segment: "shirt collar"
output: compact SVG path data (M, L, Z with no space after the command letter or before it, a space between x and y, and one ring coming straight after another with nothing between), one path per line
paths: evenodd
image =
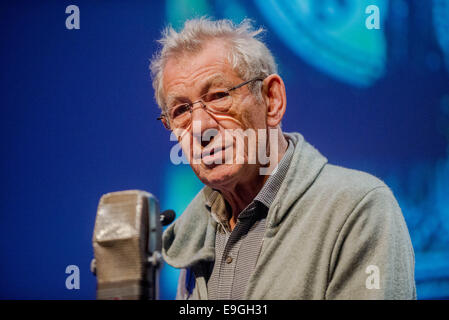
M260 202L269 208L273 202L280 187L285 177L289 167L293 154L294 148L293 143L288 140L288 146L286 151L283 157L274 170L260 191L254 199Z

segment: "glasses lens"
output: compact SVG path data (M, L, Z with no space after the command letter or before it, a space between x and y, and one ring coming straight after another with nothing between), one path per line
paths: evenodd
M170 121L174 126L179 128L189 121L190 115L190 106L187 104L180 104L169 109L169 115Z
M198 102L203 101L202 107L206 106L207 110L213 113L226 113L230 108L232 104L232 98L229 92L223 91L216 92L211 92L204 95ZM169 115L170 121L175 128L186 129L190 124L192 120L192 108L194 109L196 108L188 104L183 104L170 108Z
M171 119L175 119L179 117L181 117L190 112L190 108L188 104L182 104L171 108L170 113L170 115Z
M219 92L210 92L203 96L203 100L205 103L207 108L213 112L219 112L223 113L228 111L230 108L232 104L232 99L230 93L225 91L221 91Z

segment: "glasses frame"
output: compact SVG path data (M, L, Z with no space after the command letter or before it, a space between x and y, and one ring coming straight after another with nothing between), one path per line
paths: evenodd
M231 92L248 84L255 81L262 81L266 78L260 77L255 77L255 78L245 81L227 90L223 92L225 92L230 94ZM162 122L164 126L167 130L171 130L171 127L169 121L169 117L166 113L161 113L161 115L156 119ZM199 100L193 102L182 104L188 106L190 114L191 112L192 114L194 104L201 102L203 107L205 107L208 105L203 101L201 97ZM167 111L173 108L178 107L178 105L168 109Z

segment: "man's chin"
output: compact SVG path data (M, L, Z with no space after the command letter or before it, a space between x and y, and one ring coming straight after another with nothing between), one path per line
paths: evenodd
M242 164L207 164L202 163L196 168L194 170L201 181L205 184L213 188L228 185L243 179L247 178L248 170L245 170L245 166Z

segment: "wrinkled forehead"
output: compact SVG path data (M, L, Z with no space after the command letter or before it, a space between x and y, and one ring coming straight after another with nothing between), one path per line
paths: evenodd
M215 74L211 76L203 79L198 83L200 95L205 94L210 90L216 88L227 89L231 88L234 84L232 81L221 74ZM168 106L172 104L180 99L180 94L175 91L173 92L168 92L166 96L166 102Z
M238 76L234 70L229 58L229 50L224 44L217 41L206 43L201 50L194 52L186 51L173 55L167 59L163 70L162 77L163 91L166 103L175 95L179 95L184 91L208 87L208 88L221 86L226 88L232 86Z

